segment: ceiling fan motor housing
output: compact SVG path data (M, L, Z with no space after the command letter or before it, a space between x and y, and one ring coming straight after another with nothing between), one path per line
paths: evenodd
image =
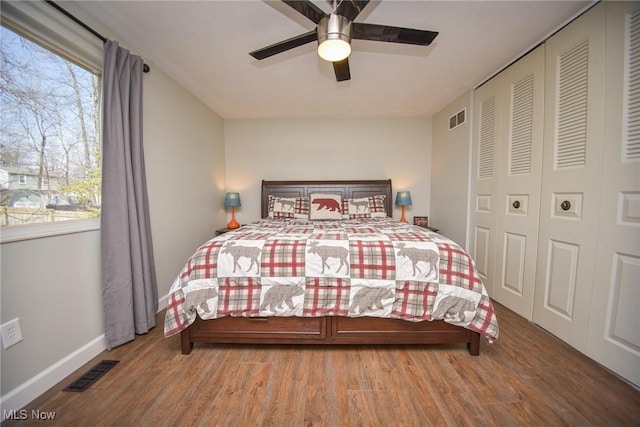
M317 29L317 36L320 56L329 61L337 61L346 58L350 52L350 43L352 38L351 25L351 21L346 17L332 13L322 18L318 24ZM335 43L345 43L348 47L348 52L346 56L337 58L325 58L321 52L324 42Z

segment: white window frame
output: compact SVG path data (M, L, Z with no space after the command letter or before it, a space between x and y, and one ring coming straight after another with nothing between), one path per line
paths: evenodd
M2 0L2 24L9 28L22 34L58 53L64 52L63 56L67 57L98 75L102 74L103 52L103 46L102 41L44 2L40 1L20 1ZM0 233L0 243L6 243L75 233L92 231L100 229L100 217L96 218L62 221L49 223L29 224L3 227Z

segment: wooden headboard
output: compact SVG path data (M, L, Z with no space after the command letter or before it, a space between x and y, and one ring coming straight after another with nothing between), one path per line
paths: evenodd
M268 216L268 203L270 195L277 197L307 197L313 193L340 194L343 198L358 198L379 195L385 195L385 209L388 216L392 216L392 188L391 179L386 180L348 180L326 181L262 181L261 206L261 217L264 218Z

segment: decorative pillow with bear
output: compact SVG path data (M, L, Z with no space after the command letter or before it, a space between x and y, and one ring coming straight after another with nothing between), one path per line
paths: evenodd
M269 218L280 219L289 219L293 218L302 219L309 219L309 202L308 198L304 197L293 198L277 197L269 195L269 205L268 214Z
M310 195L309 199L310 203L310 207L309 220L338 220L342 219L342 199L341 195L331 194L314 193Z
M368 218L383 218L387 217L384 204L385 200L385 195L378 195L361 198L349 199L343 200L343 219Z

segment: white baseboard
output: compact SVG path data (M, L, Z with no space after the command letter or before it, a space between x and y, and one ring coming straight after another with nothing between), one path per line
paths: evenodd
M93 340L67 356L9 392L0 398L0 411L2 411L2 422L7 414L14 410L16 411L23 408L40 395L70 375L83 365L107 349L107 343L103 334ZM169 300L168 294L158 299L158 312L165 309ZM162 323L155 327L163 327Z
M103 334L80 348L9 392L0 398L0 405L2 412L2 420L4 420L6 414L13 410L17 411L25 406L46 391L71 374L83 365L95 357L107 348L104 334Z
M13 410L19 410L25 406L99 354L107 349L105 335L103 334L80 348L9 392L5 395L0 397L0 409L2 412L2 418L3 422L6 414ZM158 306L158 313L167 307L168 301L168 294L159 299ZM155 327L163 327L162 324Z
M158 306L158 312L162 311L163 310L167 308L168 302L169 294L167 294L165 295L159 299Z

